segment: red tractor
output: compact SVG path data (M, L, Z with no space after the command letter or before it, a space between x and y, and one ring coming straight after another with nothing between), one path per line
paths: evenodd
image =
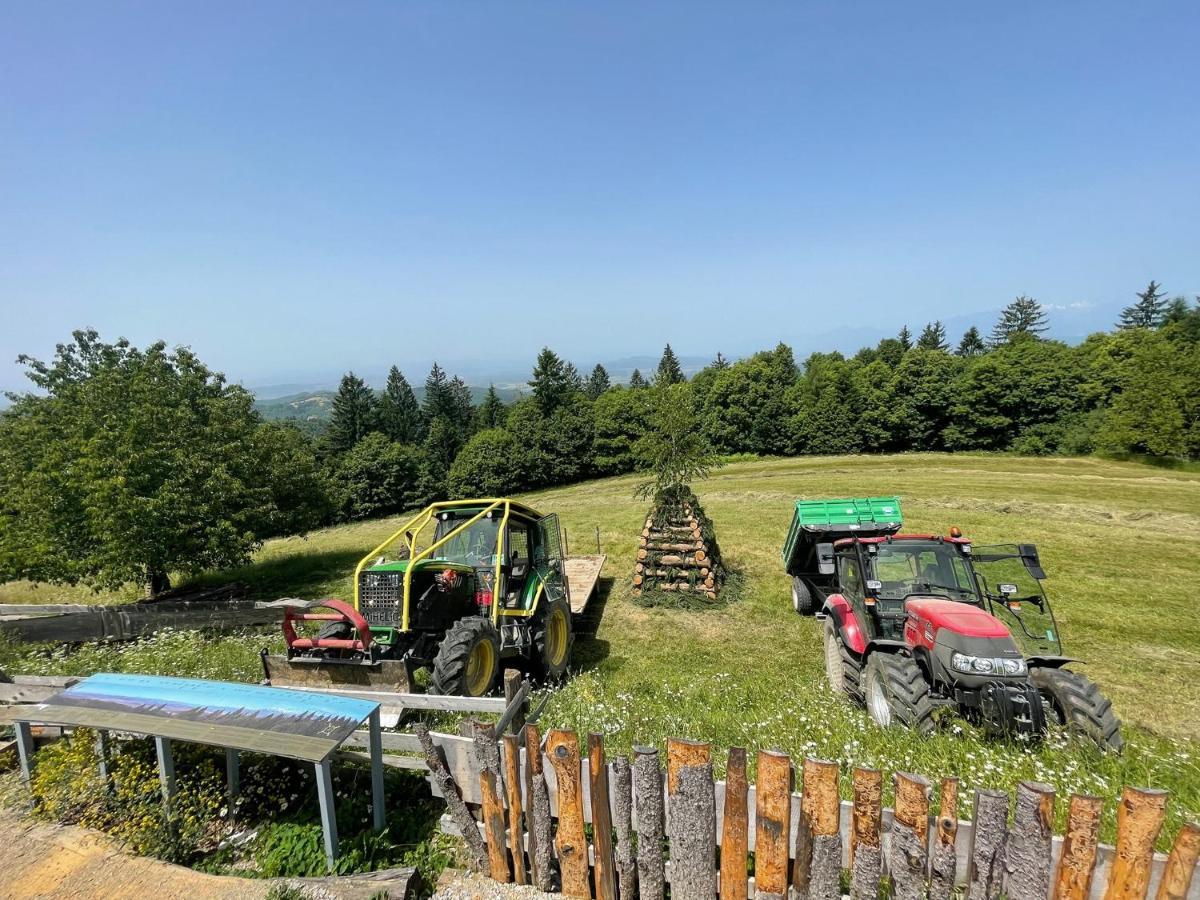
M1086 736L1105 749L1120 751L1124 743L1110 703L1090 679L1065 667L1078 661L1063 654L1059 631L1041 582L1045 578L1036 547L1030 544L976 547L954 527L948 536L899 533L902 521L898 498L799 501L784 552L797 612L814 612L823 622L825 666L830 687L865 705L873 720L881 726L902 725L927 734L935 728L938 709L949 708L992 733L1040 738L1050 722Z

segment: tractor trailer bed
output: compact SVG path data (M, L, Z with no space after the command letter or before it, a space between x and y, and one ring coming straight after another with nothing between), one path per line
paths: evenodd
M572 556L564 558L564 572L567 581L572 615L577 616L582 615L595 592L602 568L606 560L606 554Z

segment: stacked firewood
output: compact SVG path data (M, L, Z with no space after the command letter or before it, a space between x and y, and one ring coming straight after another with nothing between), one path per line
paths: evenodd
M715 599L724 577L719 551L711 521L705 514L696 497L690 490L685 489L674 495L660 494L644 524L640 538L633 582L635 596L647 590L696 592L706 594L709 599Z

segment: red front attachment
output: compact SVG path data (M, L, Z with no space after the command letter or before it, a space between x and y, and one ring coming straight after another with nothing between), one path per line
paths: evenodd
M368 653L372 640L369 624L352 605L338 599L326 599L312 602L302 607L286 607L283 624L284 636L289 652L301 650L318 649L345 650ZM347 622L359 636L351 639L338 638L298 637L294 622ZM308 611L320 608L330 609L335 612L316 613Z

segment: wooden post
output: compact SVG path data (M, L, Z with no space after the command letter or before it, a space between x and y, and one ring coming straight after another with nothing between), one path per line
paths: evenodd
M748 888L747 862L748 856L748 809L747 754L744 748L732 747L728 750L723 816L723 824L720 859L720 897L724 900L747 900Z
M994 900L999 897L1002 885L1002 866L999 857L1006 831L1008 811L1008 795L1002 791L976 790L975 795L972 838L968 871L968 900Z
M894 816L889 857L889 869L893 885L893 896L902 900L922 900L926 892L925 876L927 864L928 816L928 792L931 784L921 776L899 772L894 775L895 797Z
M473 726L475 755L480 771L480 787L483 821L488 854L490 877L496 881L507 884L511 879L506 844L506 832L504 811L500 795L501 768L499 747L491 726L476 722Z
M1086 900L1090 897L1093 874L1097 853L1098 837L1103 806L1101 799L1093 796L1073 795L1070 800L1067 824L1053 890L1052 900Z
M802 824L808 830L810 845L810 856L807 874L806 896L811 900L841 900L840 881L842 851L840 829L840 800L838 787L839 767L835 762L806 758L803 767Z
M504 674L504 687L506 703L509 704L513 703L521 689L523 679L520 671L515 669L505 669ZM510 730L513 735L519 735L525 724L527 702L527 699L513 717L510 723Z
M756 841L754 870L755 880L755 900L785 900L788 893L788 871L791 810L791 794L793 787L793 769L789 755L776 751L758 751L756 790ZM742 850L740 857L729 861L734 869L741 868L741 894L730 895L744 897L746 889L746 827L745 798L743 795ZM722 900L725 900L724 867L726 847L722 844ZM745 783L744 755L741 776ZM726 802L730 798L727 785ZM726 820L726 828L731 824Z
M378 832L386 830L386 819L381 726L379 707L376 708L369 716L368 724L369 732L369 748L371 760L373 828Z
M637 852L639 900L663 900L665 879L663 854L662 850L664 835L664 805L662 773L659 763L657 749L652 747L634 746L633 780L638 826L638 843Z
M463 800L459 788L449 771L441 749L434 744L425 723L415 723L413 731L421 746L430 772L469 851L471 865L475 871L482 872L488 868L487 852L473 816Z
M619 896L623 898L634 898L637 894L637 880L636 863L633 846L632 812L633 808L632 785L632 769L627 756L619 756L613 762L613 802L614 828L616 835L616 861L618 880Z
M529 846L529 856L534 885L543 892L548 892L553 888L554 876L552 824L548 790L543 773L543 760L540 735L537 725L527 724L524 730L526 755L525 762L525 775Z
M1013 826L1007 833L1004 852L1006 874L1004 890L1009 900L1045 900L1049 892L1050 882L1053 819L1055 791L1047 785L1035 782L1020 782L1016 794L1016 807Z
M1165 817L1166 791L1125 787L1118 807L1116 847L1104 900L1140 900L1145 897L1148 888L1155 842Z
M176 792L176 781L172 750L170 741L166 738L156 736L154 739L157 757L161 790L165 812L169 825L173 814L173 804Z
M546 743L547 754L556 773L559 819L556 842L562 878L562 894L583 899L592 897L589 876L588 850L584 827L578 736L572 731L554 729L548 733Z
M314 767L316 778L327 868L330 873L334 870L338 849L338 838L331 772L331 762L327 759L321 762L316 763Z
M515 734L504 735L505 796L507 801L509 846L512 856L514 875L516 883L522 885L527 884L523 835L523 808L519 775L520 765L520 741Z
M95 740L95 750L97 758L99 776L106 792L112 792L113 787L110 765L110 748L108 731L102 730L97 730ZM230 811L232 815L232 805Z
M707 743L670 739L667 744L668 762L668 823L671 852L671 895L692 900L708 900L716 895L717 886L715 862L716 844L715 819L715 786L713 781L710 747Z
M22 781L28 786L31 778L35 748L29 723L21 721L17 721L13 723L18 753Z
M609 801L608 770L603 748L603 736L597 733L591 733L588 738L589 774L593 835L595 897L599 900L616 900L616 885L611 812Z
M936 824L936 835L931 859L930 900L950 900L953 894L956 879L957 861L956 853L958 780L954 778L945 778L941 780L939 813Z
M853 774L853 817L851 829L851 897L855 900L877 900L882 867L881 830L882 800L882 772L876 769L856 768Z
M1197 860L1200 855L1200 825L1186 822L1178 834L1165 867L1156 897L1160 900L1185 900L1188 894Z

